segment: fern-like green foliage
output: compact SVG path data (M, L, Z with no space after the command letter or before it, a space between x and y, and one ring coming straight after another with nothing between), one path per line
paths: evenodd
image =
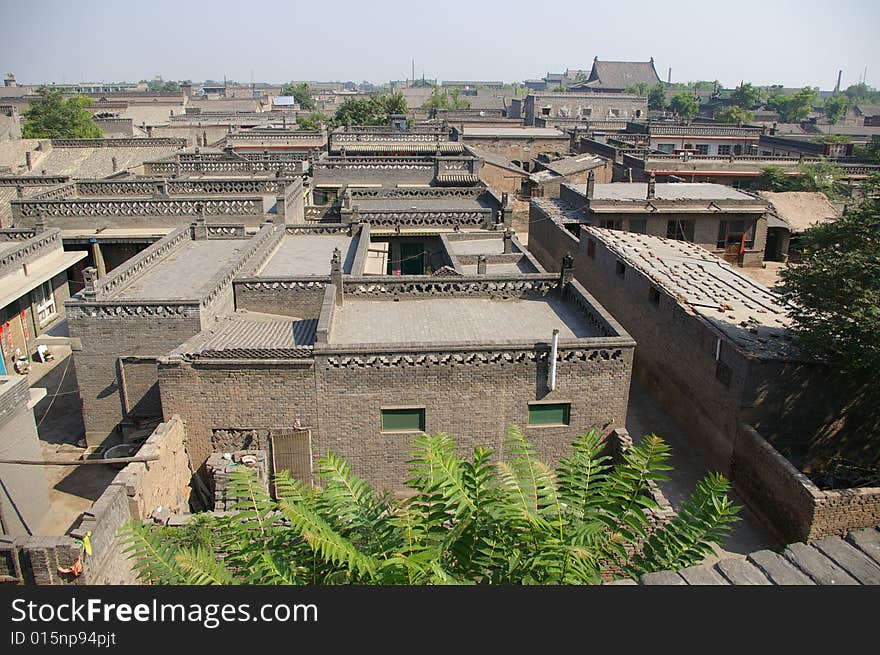
M517 427L509 429L501 458L496 461L492 451L477 447L469 459L460 455L450 434L416 436L410 462L409 498L397 500L355 475L345 460L332 452L318 462L321 486L307 487L284 472L276 477L274 500L249 468L232 474L229 490L238 501L229 515L196 521L187 528L151 529L138 523L127 526L122 537L141 581L156 584L594 584L615 575L635 576L647 572L685 567L703 560L727 537L738 510L728 498L729 484L720 474L707 475L678 514L661 522L659 508L651 493L666 478L670 449L659 437L649 435L614 461L607 453L601 432L593 431L579 437L556 469L545 463Z

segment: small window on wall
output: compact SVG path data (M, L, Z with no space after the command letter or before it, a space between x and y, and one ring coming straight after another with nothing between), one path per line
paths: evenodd
M723 144L718 146L718 154L721 156L729 156L731 153L731 145L728 144L726 145Z
M534 403L529 405L528 412L528 426L566 426L570 424L570 403Z
M45 282L34 290L36 309L37 307L38 321L39 325L43 326L54 318L57 313L51 281Z
M709 153L709 145L707 144L697 144L696 147L697 153L700 155L708 155Z
M618 230L622 229L622 220L601 219L599 222L599 227L604 228Z
M673 154L674 144L664 143L660 143L662 144L657 144L657 148L660 152L668 154Z
M646 234L647 220L645 219L630 219L629 222L629 231L635 233Z
M694 242L695 220L669 220L667 226L667 238L684 241Z
M390 408L388 409L381 409L381 432L424 432L425 426L425 408Z

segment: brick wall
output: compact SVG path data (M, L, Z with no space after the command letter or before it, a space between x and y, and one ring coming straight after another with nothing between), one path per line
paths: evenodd
M465 145L483 149L500 155L512 161L527 162L541 153L550 152L568 153L569 149L569 138L537 138L533 139L525 138L466 138L464 141Z
M292 427L297 418L305 426L316 425L315 377L311 360L283 361L242 360L232 363L191 363L159 364L159 375L162 404L165 415L179 414L185 423L187 431L187 450L194 470L200 469L211 453L242 449L249 446L243 442L236 444L234 434L240 434L243 441L248 431ZM222 430L231 436L215 447L212 438L215 430Z
M519 193L521 189L522 181L528 177L528 173L518 173L485 161L479 171L479 177L485 184L497 193L508 193L512 196Z
M278 280L249 278L236 280L234 286L236 309L244 309L250 311L284 315L303 319L319 317L325 287L329 282L329 277L314 277L314 278L294 280L290 279Z
M777 451L751 425L739 424L731 462L731 478L737 489L750 504L759 511L786 541L808 541L831 535L845 535L850 529L877 526L880 522L880 487L822 491Z
M191 473L187 463L184 426L179 417L173 417L158 427L140 449L138 455L157 454L159 460L143 463L133 462L126 466L82 517L78 526L66 535L57 537L0 537L0 575L25 584L55 585L72 584L100 585L107 584L135 584L136 580L119 535L120 529L132 520L144 520L160 505L173 513L188 510L188 494L186 488L190 481ZM58 567L69 567L82 555L83 572L79 577L58 572ZM93 555L85 556L81 543L88 532Z
M579 246L578 238L571 232L557 224L539 207L531 202L529 212L528 249L547 271L553 272L561 270L562 260L567 252L573 256L578 252Z
M0 464L0 477L5 488L0 493L0 532L10 536L22 536L30 532L39 533L41 524L49 509L48 484L44 467L10 464ZM4 459L43 459L33 412L28 406L29 398L29 388L27 378L13 373L11 376L0 376L0 450Z

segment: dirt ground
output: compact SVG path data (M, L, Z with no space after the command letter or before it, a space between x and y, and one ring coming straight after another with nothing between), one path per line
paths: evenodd
M745 267L736 269L741 273L762 285L767 287L772 290L777 291L781 290L782 282L780 275L780 271L784 269L786 264L782 262L766 261L765 268L757 267Z

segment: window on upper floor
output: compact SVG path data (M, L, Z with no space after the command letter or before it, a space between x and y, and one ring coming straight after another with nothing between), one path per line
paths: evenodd
M697 144L695 147L699 155L708 155L709 153L709 145L707 144Z
M570 424L570 403L530 403L528 409L528 426L566 426Z
M635 233L646 234L647 223L647 219L629 219L629 231Z
M381 432L424 432L425 426L425 407L414 407L412 408L389 408L380 410L381 420Z
M718 146L718 154L721 156L729 156L731 153L731 145L727 144L722 144Z
M667 224L667 238L672 239L690 242L694 242L695 220L669 220Z

